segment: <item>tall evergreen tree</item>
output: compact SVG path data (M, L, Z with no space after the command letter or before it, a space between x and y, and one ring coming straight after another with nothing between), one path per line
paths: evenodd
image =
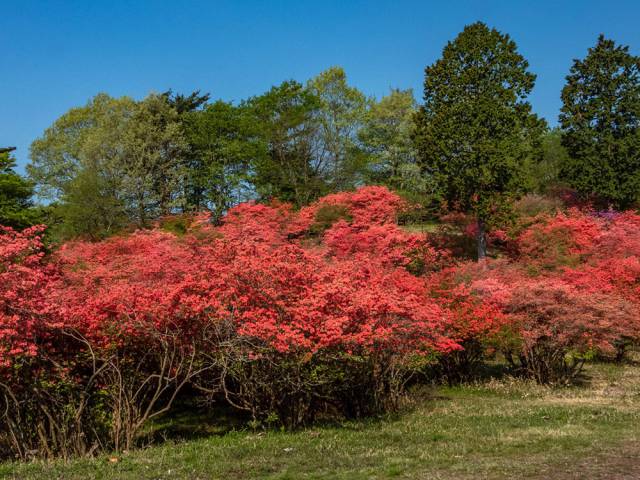
M563 134L562 141L569 155L561 168L561 177L586 197L595 197L625 209L640 199L640 57L630 55L628 46L620 46L600 35L595 47L589 49L587 56L582 60L575 60L562 93L563 106L561 110L560 121Z
M0 148L0 225L20 229L38 223L39 219L38 211L34 208L31 199L33 195L33 184L19 175L14 171L15 165L14 159L10 156L10 152L14 150L13 148Z
M486 257L485 228L499 218L501 209L528 186L527 164L536 148L544 125L531 111L531 106L526 100L534 85L535 76L528 71L528 62L519 54L515 42L508 36L479 22L468 26L444 48L442 58L425 69L424 104L416 116L415 140L419 153L419 161L425 174L432 176L443 198L450 207L472 212L478 220L478 259Z

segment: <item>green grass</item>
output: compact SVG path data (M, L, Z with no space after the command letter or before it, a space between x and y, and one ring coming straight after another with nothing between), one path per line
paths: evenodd
M434 221L418 223L412 223L401 226L406 231L414 233L433 233L437 232L440 226L440 222Z
M634 471L640 478L640 466L634 459L640 452L640 367L601 364L588 366L586 383L579 387L551 389L508 378L454 388L442 387L416 392L404 413L396 416L315 428L291 433L274 431L261 433L239 430L223 433L212 425L209 436L182 442L170 442L126 454L65 462L4 463L0 465L0 478L17 479L252 479L381 479L404 478L419 479L498 478L608 478L609 473Z

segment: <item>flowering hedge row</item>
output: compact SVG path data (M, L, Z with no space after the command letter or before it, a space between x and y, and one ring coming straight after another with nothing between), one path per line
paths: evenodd
M159 227L95 243L75 240L44 256L41 226L21 232L5 229L0 234L0 394L5 414L0 422L0 447L6 455L71 456L106 448L131 449L147 421L166 412L186 391L203 401L222 400L250 413L255 421L278 422L293 427L328 414L354 416L394 409L412 376L428 368L456 382L467 377L487 355L500 350L515 368L543 382L568 381L590 355L618 353L639 337L640 217L631 213L604 217L575 210L527 219L518 232L500 236L508 254L480 265L456 260L439 238L404 231L396 221L409 207L399 196L379 186L354 191L330 195L297 212L286 204L242 204L229 211L220 226L211 225L205 215L192 218L186 233L178 236Z

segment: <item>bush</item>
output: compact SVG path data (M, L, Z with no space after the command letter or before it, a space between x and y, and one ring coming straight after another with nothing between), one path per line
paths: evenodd
M323 233L339 220L344 220L348 222L352 221L352 218L346 206L340 205L323 205L318 208L315 214L314 223L309 228L309 233L314 236L320 235Z
M0 456L21 458L89 455L105 449L127 450L139 444L149 421L170 411L179 395L188 394L206 403L218 398L251 415L253 425L279 425L292 429L329 416L356 417L397 410L414 375L428 367L453 384L473 377L484 360L500 348L519 370L542 383L565 383L573 380L588 357L620 353L620 346L640 339L639 303L640 281L640 217L632 213L570 211L561 214L537 216L511 242L511 256L478 264L453 260L447 250L433 245L432 238L401 230L395 222L407 203L382 187L370 187L328 196L297 212L285 204L242 204L234 208L215 226L202 214L181 225L176 235L160 227L98 242L68 242L52 255L44 255L41 226L19 232L4 228L0 233L0 377Z
M521 367L526 374L540 383L569 383L579 374L586 360L593 357L597 352L608 353L616 353L617 343L627 324L635 322L637 314L632 305L622 299L607 295L578 292L572 287L559 282L544 281L527 284L516 289L513 293L506 309L519 324L522 334L522 347L518 354Z
M566 213L559 213L553 216L542 216L528 228L522 232L517 240L517 247L521 262L525 263L531 268L546 270L551 270L580 265L585 259L599 235L602 227L602 221L596 217L585 215L574 209Z
M554 196L534 194L527 194L517 201L514 206L515 213L520 217L535 217L544 214L552 215L564 209L564 203L561 198Z
M83 361L83 354L79 351L67 358L59 358L61 364L46 358L21 359L15 362L12 373L4 375L0 400L3 416L0 422L0 455L5 458L29 459L35 457L53 458L58 457L67 458L92 454L105 447L110 449L110 424L106 407L97 382L97 370L92 370L89 362ZM69 340L57 339L65 344Z
M543 383L568 383L578 374L585 360L596 355L621 356L622 346L635 342L640 338L640 318L639 299L640 271L637 253L640 253L640 238L637 233L638 216L631 213L604 216L599 214L572 209L565 213L540 216L517 237L514 257L509 261L495 261L467 272L472 279L472 289L497 305L511 318L511 330L517 334L519 341L503 347L508 357L528 375Z
M360 355L354 352L348 353L339 349L325 350L312 354L308 352L279 352L267 347L260 349L252 343L239 346L235 353L223 356L227 363L221 385L224 398L237 408L251 413L253 427L264 426L279 426L294 428L310 424L320 419L355 418L397 410L405 393L405 385L418 370L418 364L405 357L389 352L376 355L363 351Z
M448 318L445 335L459 346L439 355L437 363L432 367L437 375L443 378L451 385L470 380L475 377L488 354L494 351L500 339L506 335L510 320L497 305L474 292L470 285L473 271L476 267L475 263L454 265L430 276L430 293L448 313Z
M63 389L69 406L81 398L97 408L82 410L96 421L83 420L82 425L100 425L92 445L74 450L77 455L108 447L123 451L136 445L147 422L169 411L178 395L193 384L212 397L222 393L230 403L253 414L255 422L278 423L291 428L308 423L321 414L360 415L396 408L417 356L425 358L456 347L444 334L447 312L428 299L425 281L411 274L409 270L425 269L439 257L424 237L405 233L393 223L403 202L385 189L374 188L326 197L314 206L313 218L327 222L320 242L305 242L315 223L306 221L309 210L296 213L287 205L242 204L231 210L218 227L197 218L176 235L159 229L141 231L96 243L68 242L51 258L57 274L35 298L47 304L46 318L51 318L49 338L69 339L64 343L42 343L45 350L31 352L34 359L50 358L54 349L68 365L73 363L73 387ZM64 431L72 431L72 416L56 419ZM63 384L60 372L50 371L58 390ZM347 384L358 384L361 397L345 390ZM290 235L293 229L303 232L302 236ZM336 211L342 219L333 221Z
M18 232L6 227L0 231L0 412L0 456L25 459L37 456L46 457L83 455L95 450L102 440L107 428L101 418L102 406L98 398L94 397L96 368L84 357L82 344L64 329L50 295L59 279L60 273L56 266L46 261L42 239L45 227L37 226Z

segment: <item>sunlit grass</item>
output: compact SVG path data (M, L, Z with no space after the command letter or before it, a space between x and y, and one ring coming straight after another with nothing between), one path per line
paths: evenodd
M568 388L552 389L508 377L457 387L421 388L401 415L314 428L295 432L253 432L239 427L226 433L216 425L199 425L205 437L180 442L169 441L161 445L120 455L55 463L5 464L0 467L0 477L14 479L252 479L261 478L276 479L499 478L553 478L555 473L578 466L585 478L601 478L609 457L618 450L634 449L640 439L640 366L589 365L584 385ZM187 416L166 420L171 425L194 422Z

